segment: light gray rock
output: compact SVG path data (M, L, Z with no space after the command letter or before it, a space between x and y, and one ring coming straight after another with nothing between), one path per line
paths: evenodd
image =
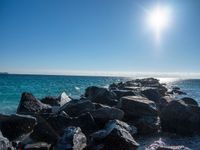
M64 131L64 133L61 138L59 138L55 146L54 147L55 150L83 150L87 145L87 140L85 135L84 135L79 127L77 127L69 126L71 127L67 127Z

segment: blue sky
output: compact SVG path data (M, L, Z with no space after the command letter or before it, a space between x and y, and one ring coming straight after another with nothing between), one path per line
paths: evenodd
M33 73L62 74L86 72L182 72L200 72L200 1L196 0L140 0L0 0L0 72L6 71L14 73ZM155 37L148 25L146 21L146 14L145 10L150 10L158 4L162 7L168 6L171 10L171 22L162 35L161 44L158 45L155 41Z

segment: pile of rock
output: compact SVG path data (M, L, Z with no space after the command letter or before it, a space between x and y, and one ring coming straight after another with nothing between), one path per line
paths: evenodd
M138 79L122 83L114 83L110 85L108 89L99 87L92 86L87 88L83 97L79 100L72 100L66 93L62 93L59 97L46 97L41 100L39 100L30 93L23 93L17 111L17 115L0 115L0 146L2 150L6 149L35 150L39 149L44 150L52 149L59 150L80 150L84 149L99 150L134 150L138 149L140 144L136 142L137 138L142 136L165 132L173 133L183 135L191 135L200 133L200 108L197 102L191 98L187 97L180 100L176 100L171 97L173 93L169 93L167 88L156 79L152 78L148 78L144 79ZM159 145L157 141L157 146L155 143L146 148L150 150L167 149L188 149L182 146L176 147L163 145ZM173 90L178 90L180 94L182 92L177 88Z

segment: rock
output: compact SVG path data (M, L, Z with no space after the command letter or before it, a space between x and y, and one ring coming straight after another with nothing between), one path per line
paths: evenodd
M11 146L9 140L2 135L1 130L0 133L0 150L8 150L10 148L11 150Z
M161 140L157 140L159 141L154 141L154 143L153 143L149 146L148 147L146 150L190 150L190 149L184 146L168 146Z
M42 99L41 100L42 103L52 106L60 106L59 99L56 97L48 96Z
M183 135L189 135L198 133L200 130L200 126L199 128L200 122L200 108L195 106L191 106L186 104L182 101L171 101L168 105L163 108L160 115L161 121L162 130L168 132L175 133Z
M76 126L80 127L82 131L86 136L92 133L96 130L97 130L97 125L94 120L94 119L90 113L84 113L86 114L81 114L80 116L73 118L72 122L72 126Z
M66 117L62 115L55 115L45 114L38 116L37 117L38 123L35 127L33 132L31 133L30 138L37 142L44 142L48 143L53 144L56 142L59 137L60 132L55 129L54 128L48 120L50 119L54 119L56 124L60 125L57 127L59 128L60 126L61 130L66 127L65 126L61 126L62 124L62 118L64 123L66 118Z
M41 100L42 103L47 104L51 106L60 106L58 107L62 106L68 102L72 100L71 99L64 91L59 97L55 97L49 96L46 97Z
M127 130L128 125L126 124L124 128L124 123L121 124L119 121L112 121L107 124L103 130L100 130L92 134L91 137L94 145L97 146L97 144L99 148L106 150L135 150L137 149L139 145L133 138L129 132L129 127Z
M136 135L138 131L136 127L133 125L128 124L122 121L118 120L114 119L116 120L111 120L107 123L106 127L113 126L118 126L125 129L126 130L133 136L135 136Z
M91 112L91 114L95 120L95 123L96 121L98 125L102 126L106 125L104 124L110 120L119 119L117 120L122 120L124 115L124 112L121 110L117 108L107 106L103 105L101 105L101 107Z
M135 96L135 93L133 91L129 90L113 90L112 93L113 91L116 95L118 100L122 97L127 96Z
M146 135L156 133L160 131L160 121L159 117L145 116L144 117L137 119L132 123L128 123L131 124L132 124L137 127L138 131L138 135Z
M187 95L187 93L179 90L173 90L173 93L180 95Z
M0 114L0 129L3 135L10 140L13 140L21 136L29 133L32 132L33 129L36 124L37 123L36 118L30 116L24 115L10 115L12 116L4 115Z
M117 106L125 112L125 117L129 120L131 120L135 118L139 118L145 116L157 116L157 109L155 103L151 101L144 97L138 96L125 96L127 97L122 97L120 100L119 106Z
M35 128L33 133L31 134L31 138L37 141L45 142L53 144L56 142L60 135L66 127L71 126L76 126L81 128L84 134L88 135L95 131L97 128L97 126L93 118L90 113L86 113L76 117L72 118L62 114L58 114L46 115L41 116L38 122L38 124Z
M175 99L169 96L163 96L165 97L161 97L158 104L157 105L160 111L170 102L174 100L175 100Z
M37 142L39 143L29 144L25 145L23 150L50 150L50 146L52 145L42 142Z
M113 106L117 104L116 96L115 93L112 92L105 88L96 87L94 86L90 86L92 87L88 87L85 92L85 97L89 99L93 102L104 104L111 106Z
M19 105L17 109L17 113L20 114L31 114L36 113L34 114L45 113L50 113L52 110L51 106L44 104L38 100L30 93L24 92L22 95Z
M54 147L55 150L83 150L87 145L87 140L85 135L84 135L79 127L77 127L69 126L71 127L67 127L64 131L64 133L61 138L59 138L55 146Z
M171 88L174 90L180 90L180 87L175 86Z
M156 88L143 88L143 91L142 89L141 93L150 100L154 101L156 104L159 103L160 98L161 100L162 95L160 94L158 89Z
M64 92L59 96L60 102L60 106L62 106L66 103L71 101L71 98Z
M59 110L59 112L64 111L69 115L69 116L74 117L81 115L83 113L90 112L94 110L95 108L94 104L91 101L87 100L73 100L69 102L64 105Z
M115 83L109 85L109 90L116 90L123 89L125 84L122 82L120 82L118 83L117 84Z
M198 105L198 103L193 99L189 97L185 97L180 100L185 101L183 102L189 105L199 106Z
M167 93L167 94L171 94L171 95L175 94L182 95L186 95L188 94L180 90L176 89L171 89L173 90L169 90Z
M125 115L124 120L131 124L135 125L136 126L138 130L138 134L149 134L153 133L158 132L160 128L160 124L158 114L158 112L154 102L147 99L147 98L139 96L129 96L125 97L122 97L120 101L119 108L122 109L125 113Z

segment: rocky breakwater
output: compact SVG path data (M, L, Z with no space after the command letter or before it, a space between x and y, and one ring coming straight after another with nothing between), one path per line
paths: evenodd
M193 98L186 97L179 100L173 99L173 94L182 94L181 90L177 87L173 91L170 91L156 79L152 78L138 79L126 82L116 83L111 84L108 89L106 88L92 86L87 88L84 95L78 100L74 100L64 93L57 97L48 96L40 100L36 98L33 94L25 92L22 94L16 115L0 115L0 150L14 149L19 150L79 150L87 149L90 150L135 150L140 149L140 143L136 141L139 137L148 136L165 133L172 134L177 134L183 136L197 135L200 134L200 109L197 102ZM188 150L189 148L179 145L169 145L165 143L155 141L153 144L145 146L147 150L169 149L170 150Z

